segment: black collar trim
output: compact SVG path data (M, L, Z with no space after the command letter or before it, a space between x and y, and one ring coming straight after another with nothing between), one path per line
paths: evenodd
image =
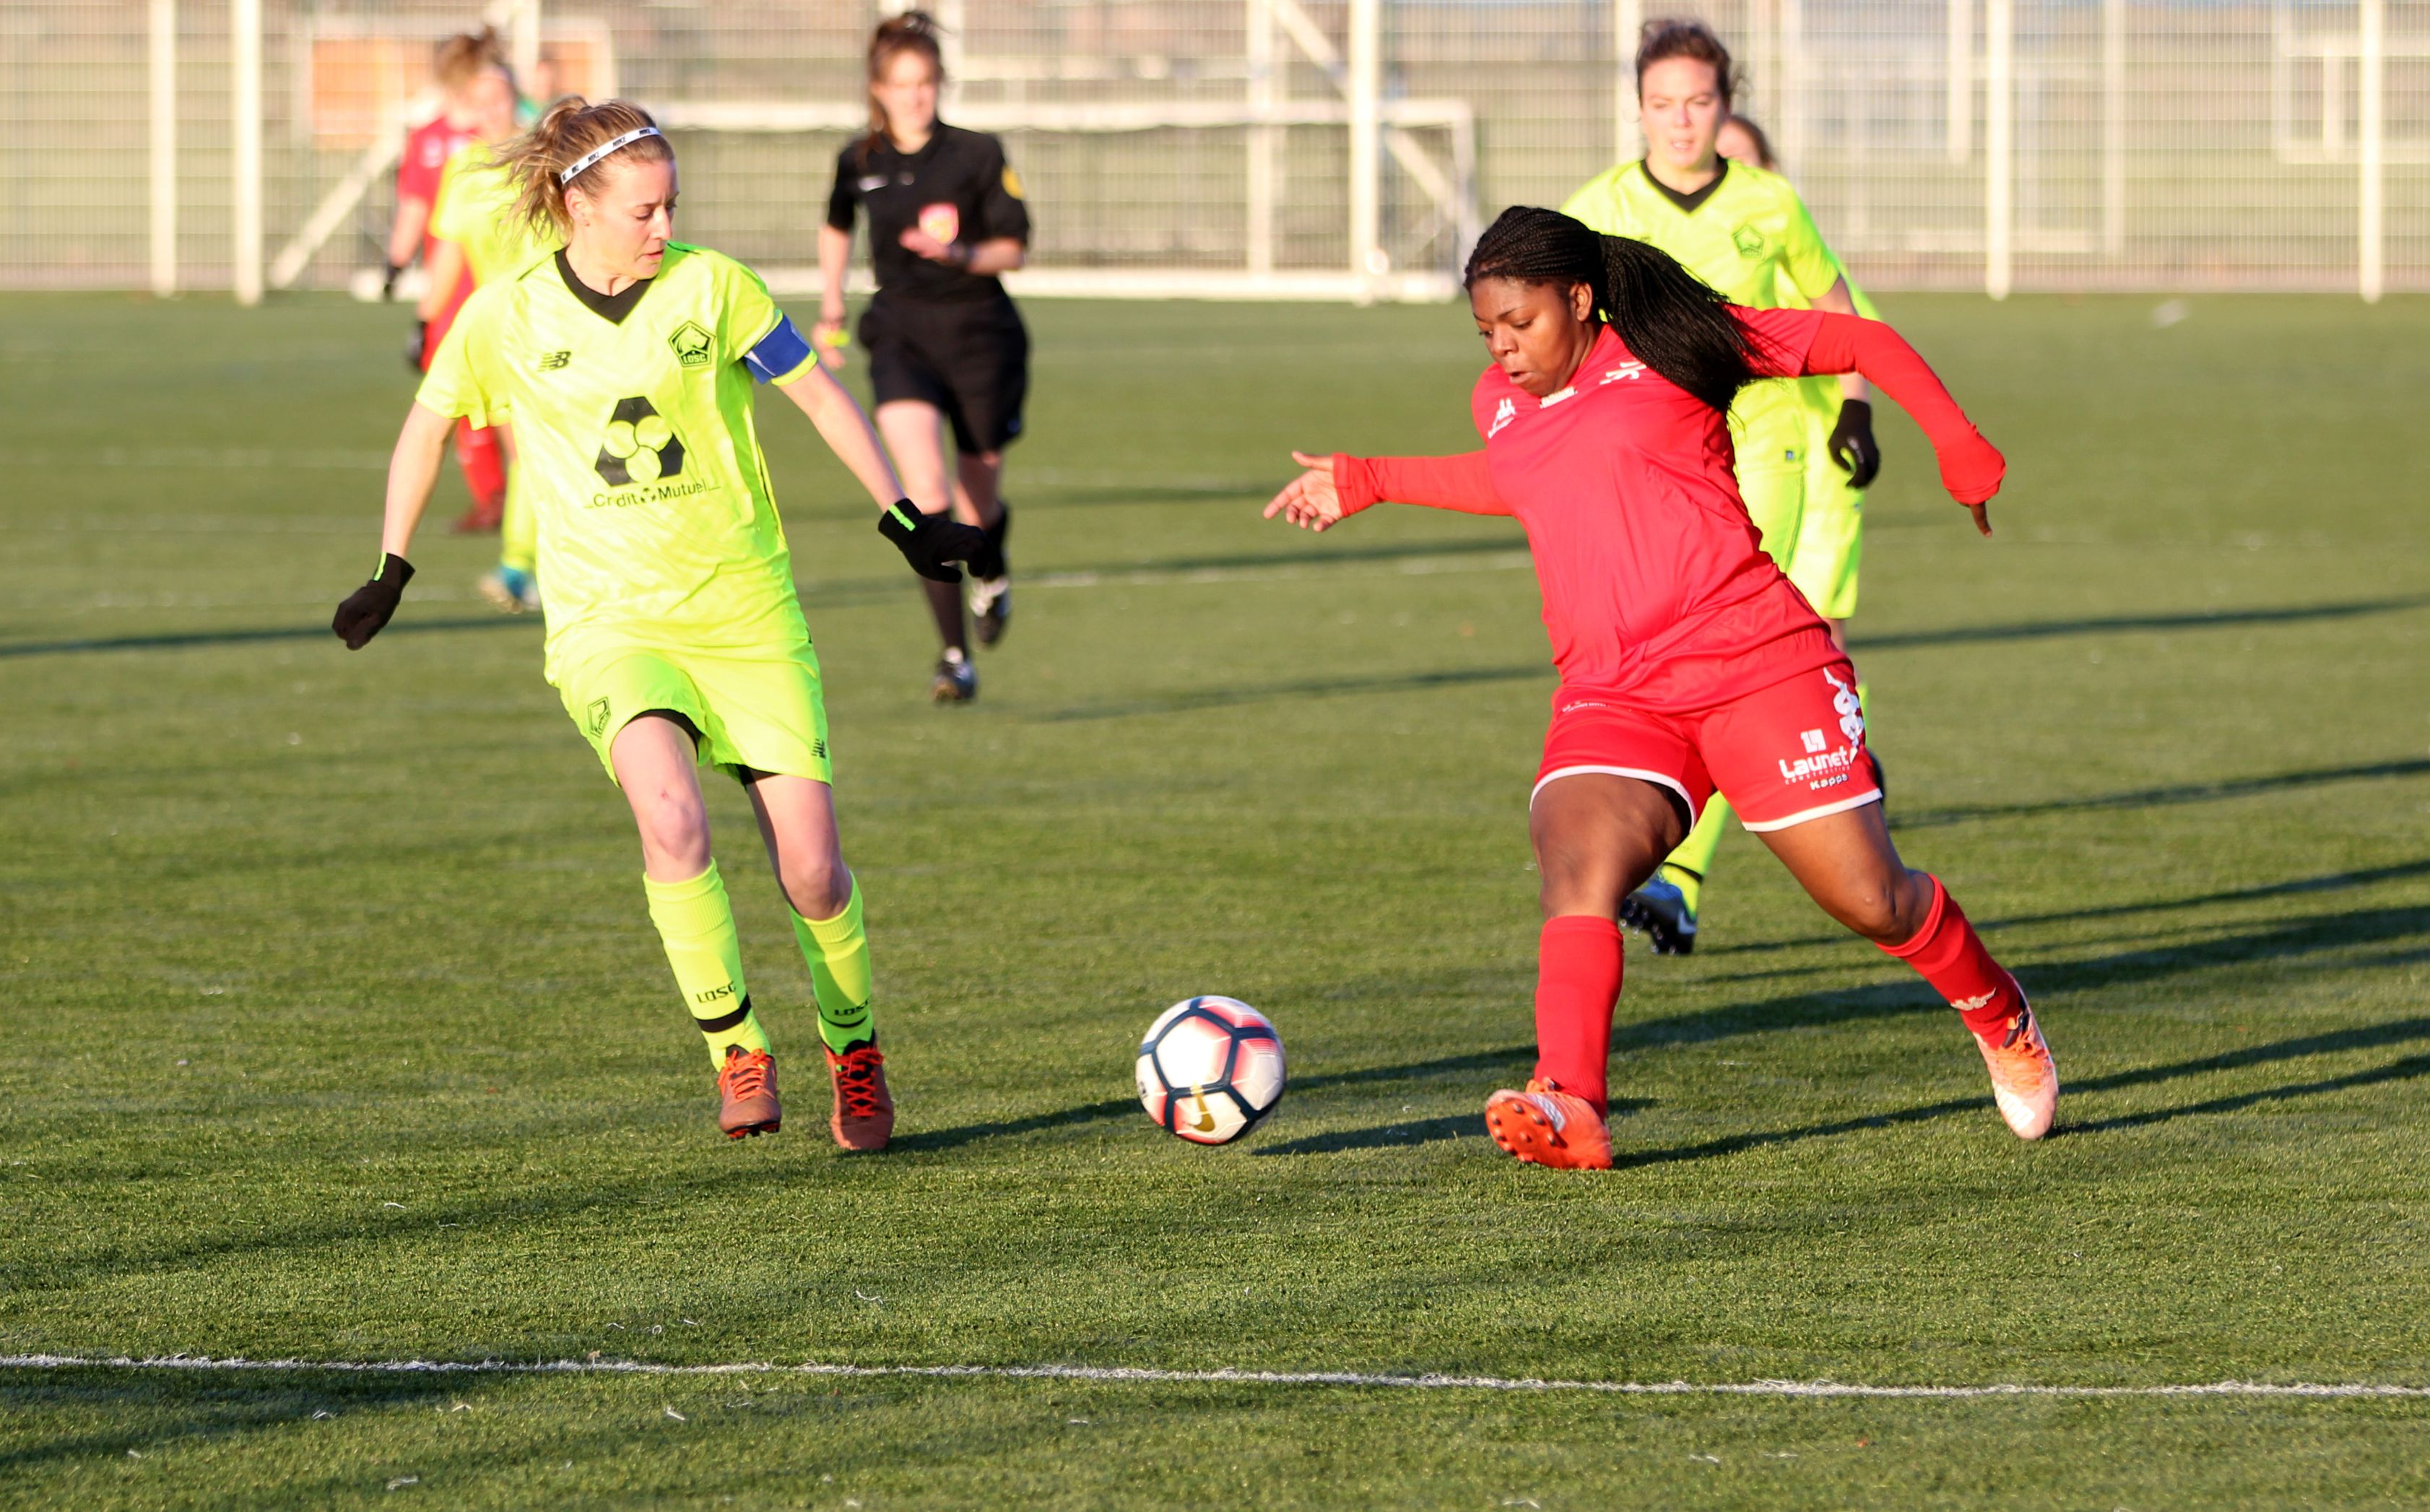
M1649 164L1639 163L1648 181L1684 213L1692 213L1716 192L1724 181L1730 163L1729 158L1719 158L1714 177L1700 189L1689 193L1683 193L1672 188L1651 173Z
M555 255L556 264L569 291L588 308L612 324L621 324L633 310L655 280L639 279L615 295L603 294L585 284L572 269L565 249L559 248Z

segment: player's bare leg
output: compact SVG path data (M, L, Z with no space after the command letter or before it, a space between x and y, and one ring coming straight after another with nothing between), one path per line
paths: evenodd
M643 852L645 889L672 967L718 1073L721 1130L733 1138L778 1131L782 1121L774 1057L750 1005L741 970L739 944L726 894L714 866L707 818L697 778L696 755L691 731L675 717L645 713L628 722L615 738L610 750L617 780L634 815Z
M1931 874L1908 870L1896 854L1880 803L1764 833L1761 837L1826 913L1913 967L1944 994L1973 1032L1993 1083L1996 1104L2011 1131L2025 1139L2041 1138L2053 1122L2059 1084L2053 1057L2029 1004L2013 975L1991 959L1956 902Z
M885 1149L890 1139L895 1114L872 1017L869 956L857 883L841 856L830 785L804 777L752 773L745 783L774 870L789 906L812 979L834 1098L829 1129L839 1147L869 1154Z
M907 496L925 513L947 512L955 507L955 488L948 471L944 418L936 406L918 400L891 400L875 407L874 422L894 462ZM968 637L959 585L923 579L921 585L941 642L940 657L929 689L933 702L960 704L974 698L978 685L968 656Z
M1007 626L1011 612L1009 571L1005 553L1010 517L1000 490L1004 457L1000 450L973 454L957 454L954 505L957 518L986 530L992 552L990 560L971 562L970 613L980 644L990 647L999 641Z
M1668 789L1636 779L1596 772L1556 777L1538 790L1530 808L1531 838L1539 864L1542 915L1536 1014L1539 1057L1536 1074L1523 1090L1499 1090L1487 1102L1487 1128L1500 1146L1523 1161L1559 1169L1609 1170L1613 1160L1606 1118L1610 1023L1621 983L1622 947L1617 917L1623 901L1676 845L1686 830L1685 804Z

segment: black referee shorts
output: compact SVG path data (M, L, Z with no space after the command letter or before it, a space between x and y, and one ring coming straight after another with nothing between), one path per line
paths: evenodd
M999 452L1021 434L1027 382L1028 336L1010 298L922 305L880 295L863 312L857 337L869 357L876 405L913 399L935 406L946 417L959 453Z

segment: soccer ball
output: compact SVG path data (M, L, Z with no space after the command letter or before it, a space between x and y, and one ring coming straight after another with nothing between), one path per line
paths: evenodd
M1140 1047L1136 1067L1138 1088L1148 1116L1167 1132L1204 1145L1226 1143L1252 1129L1278 1102L1285 1087L1285 1054L1274 1025L1255 1008L1233 998L1209 995L1184 1000L1164 1011L1148 1029Z

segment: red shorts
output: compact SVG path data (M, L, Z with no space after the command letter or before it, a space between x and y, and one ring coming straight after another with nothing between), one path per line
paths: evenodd
M1748 831L1772 831L1879 801L1881 795L1869 756L1853 667L1843 659L1711 707L1685 714L1656 713L1591 690L1563 688L1556 694L1535 792L1560 777L1582 773L1606 773L1639 778L1675 792L1688 806L1692 822L1717 789L1729 799Z

